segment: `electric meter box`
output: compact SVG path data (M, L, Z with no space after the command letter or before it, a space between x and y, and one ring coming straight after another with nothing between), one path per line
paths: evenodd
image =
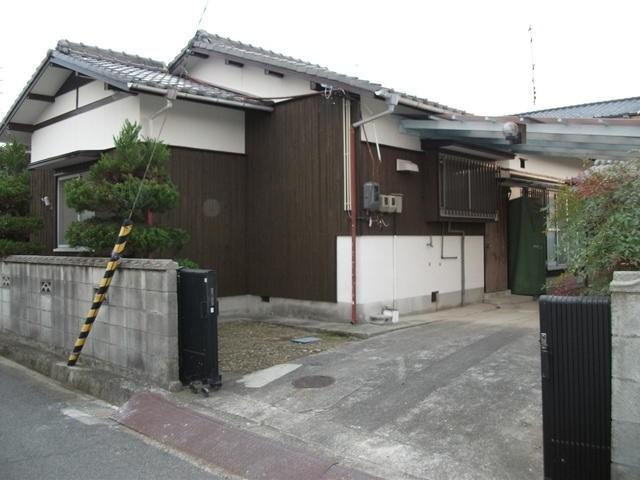
M378 183L374 182L365 182L363 190L363 208L368 211L379 211L380 207L380 187Z
M403 198L401 194L392 194L388 195L380 195L380 212L387 213L402 213L402 202Z

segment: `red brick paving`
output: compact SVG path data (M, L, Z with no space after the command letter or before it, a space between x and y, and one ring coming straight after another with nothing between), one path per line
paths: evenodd
M131 397L114 418L118 422L161 443L165 444L227 471L250 480L258 479L297 480L373 480L378 478L338 464L338 460L322 457L234 427L216 419L173 404L161 395L149 392L141 392Z

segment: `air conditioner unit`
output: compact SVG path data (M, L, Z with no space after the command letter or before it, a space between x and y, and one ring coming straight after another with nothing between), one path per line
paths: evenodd
M396 171L399 172L415 172L415 173L419 172L419 165L411 161L397 158L396 161Z

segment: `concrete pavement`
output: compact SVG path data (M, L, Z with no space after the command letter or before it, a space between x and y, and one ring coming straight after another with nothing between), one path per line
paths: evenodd
M539 479L542 475L540 383L537 308L536 302L496 305L483 304L433 313L427 323L343 346L298 360L300 367L260 388L250 388L227 377L222 389L206 399L183 392L174 397L205 413L263 436L311 450L328 457L338 458L341 464L384 478L473 479ZM297 388L292 381L309 376L331 377L323 388Z
M0 476L3 480L48 479L55 480L70 478L86 480L156 479L161 478L218 479L229 478L206 470L158 446L153 446L138 436L119 426L108 418L114 411L109 405L86 396L64 389L50 380L8 360L0 358Z

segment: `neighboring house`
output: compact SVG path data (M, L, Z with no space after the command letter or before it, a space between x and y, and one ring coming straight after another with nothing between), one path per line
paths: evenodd
M635 97L548 109L500 117L480 117L467 115L451 117L443 116L426 120L403 120L403 130L417 133L424 138L471 142L478 147L495 149L511 154L512 158L497 161L501 169L500 183L509 198L502 220L488 226L484 245L499 245L497 250L507 253L496 257L495 262L509 260L508 285L513 292L533 295L539 293L546 277L564 269L566 257L558 224L553 222L556 194L562 184L592 164L594 160L617 160L637 155L640 144L640 97ZM504 287L506 278L493 276L501 280ZM496 248L488 248L488 252L495 252Z
M180 254L218 272L222 311L269 311L350 318L354 290L358 319L389 305L409 313L482 300L484 293L507 289L507 191L511 187L547 188L580 171L582 154L567 160L560 145L530 150L529 143L513 144L502 131L505 121L525 125L527 143L537 135L529 120L516 117L489 119L404 94L295 59L200 31L167 67L153 60L64 41L50 52L0 126L0 140L14 135L30 145L35 212L45 217L46 227L39 237L53 253L68 252L63 232L78 214L65 208L63 186L66 179L82 174L113 143L112 138L126 119L141 122L145 136L157 136L164 114L155 115L165 104L165 96L175 97L160 138L171 147L170 173L181 194L179 208L163 217L165 223L187 229L193 240ZM364 196L371 193L376 183L384 201L396 202L378 209L363 204ZM355 283L351 273L352 259L357 264ZM356 214L351 216L352 199L356 201Z

